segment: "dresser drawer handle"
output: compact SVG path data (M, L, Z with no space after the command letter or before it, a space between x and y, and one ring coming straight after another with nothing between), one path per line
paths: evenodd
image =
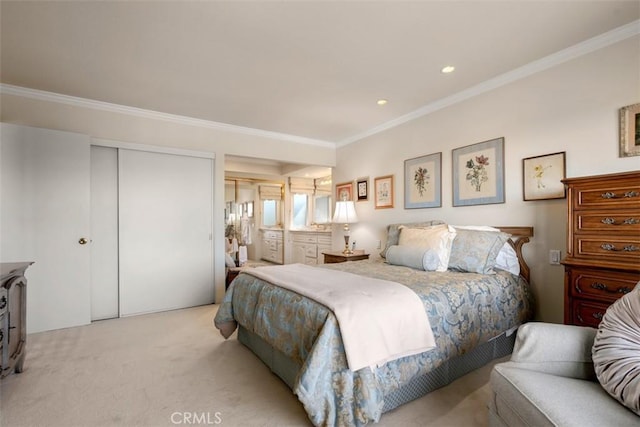
M640 193L636 191L626 191L622 196L615 195L617 194L613 192L606 192L601 194L601 197L605 199L627 198L637 197L640 196Z
M592 318L593 317L598 320L602 320L603 316L603 313L599 312L596 312L592 314Z
M614 218L606 217L601 220L602 223L608 225L632 225L640 223L640 220L635 218L628 218L623 221L617 222Z
M606 243L601 245L602 250L619 252L622 251L627 252L631 252L640 251L640 247L638 247L632 244L628 245L623 248L618 248L617 249L615 245L608 243Z
M602 283L596 282L595 282L591 284L591 288L604 291L610 293L620 293L625 294L631 291L632 290L628 287L619 287L615 290L613 290L609 289L607 285Z

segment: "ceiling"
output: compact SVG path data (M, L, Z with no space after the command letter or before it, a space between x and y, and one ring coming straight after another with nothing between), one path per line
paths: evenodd
M503 74L640 18L639 1L364 1L289 1L198 1L137 2L93 1L69 2L1 1L1 79L2 83L281 134L337 144L353 141L382 125ZM455 65L455 72L445 75L439 70L446 65ZM383 107L375 104L380 97L389 100Z

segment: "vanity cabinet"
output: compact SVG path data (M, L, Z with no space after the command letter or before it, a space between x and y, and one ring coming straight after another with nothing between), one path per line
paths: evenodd
M272 263L283 264L284 260L283 239L283 230L262 230L261 243L261 258Z
M607 308L623 295L633 290L640 279L640 172L631 172L567 179L563 180L568 189L568 223L567 256L562 262L565 268L565 295L564 322L568 324L597 327Z
M26 335L26 287L27 281L24 275L26 270L33 262L19 262L15 263L0 263L0 379L14 372L22 372L25 357Z
M291 263L301 263L311 265L320 264L324 263L322 256L322 252L331 250L331 233L327 232L311 232L291 231L291 244L292 252Z

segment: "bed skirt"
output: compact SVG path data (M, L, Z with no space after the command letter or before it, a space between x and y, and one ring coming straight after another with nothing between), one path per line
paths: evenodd
M515 341L515 332L507 336L506 332L488 342L481 345L467 353L447 361L431 372L413 380L396 390L385 396L383 412L387 412L413 400L421 397L432 391L445 386L468 373L481 367L495 359L511 354ZM274 348L260 337L239 325L238 330L238 340L253 352L279 377L292 389L301 366L278 350Z

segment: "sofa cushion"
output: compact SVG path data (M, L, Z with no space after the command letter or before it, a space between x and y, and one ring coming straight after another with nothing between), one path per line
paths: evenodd
M596 381L591 354L591 349L593 345L596 329L590 327L556 324L541 322L529 322L520 326L517 333L514 349L512 354L511 361L517 363L519 368L532 370L555 375Z
M496 365L492 371L490 380L493 393L490 408L503 423L511 427L522 426L561 426L565 427L578 426L637 426L639 421L637 416L620 405L615 399L611 398L597 382L551 375L520 368L513 361Z
M592 355L596 375L602 386L608 393L634 412L640 416L640 284L635 290L623 296L608 308L600 324L593 344Z

